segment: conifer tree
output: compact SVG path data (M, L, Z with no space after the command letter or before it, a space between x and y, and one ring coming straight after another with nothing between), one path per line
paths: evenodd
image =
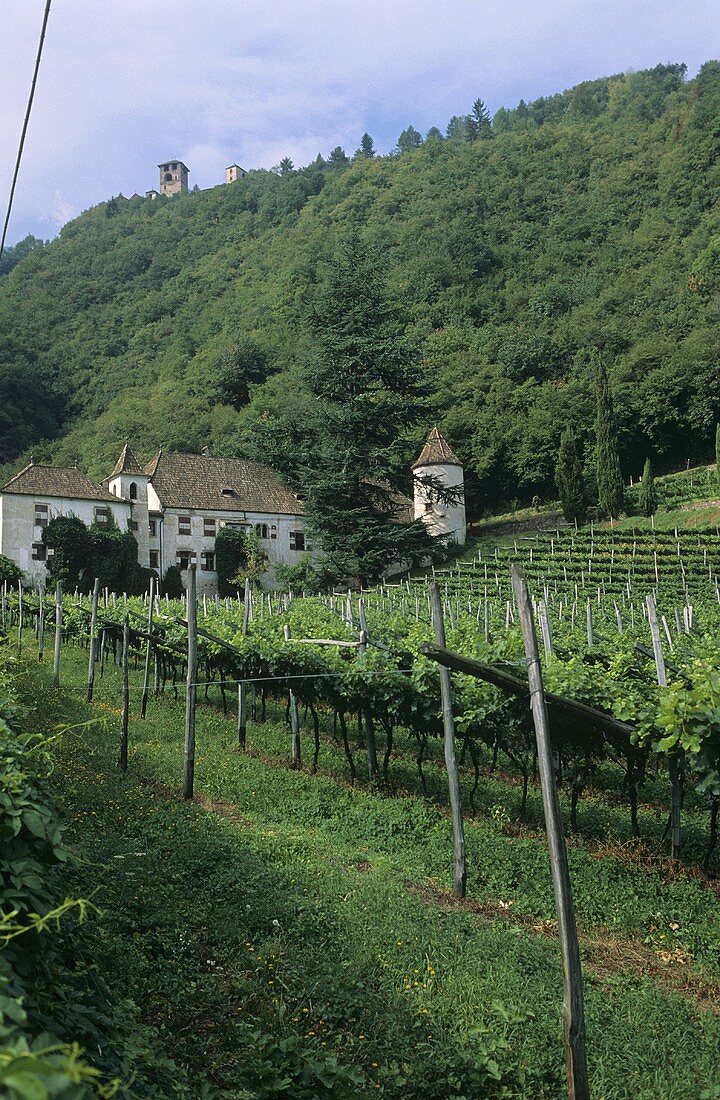
M639 493L639 504L641 513L645 516L650 517L657 511L657 496L653 472L649 458L645 462Z
M601 511L614 519L621 514L625 506L623 481L620 464L618 443L612 396L606 366L598 354L595 361L596 401L596 418L595 422L596 444L596 471L598 490L598 500Z
M418 412L420 395L415 362L399 314L390 300L378 259L354 231L330 262L328 276L316 297L308 322L316 351L303 369L304 382L312 397L302 413L301 431L295 423L267 428L260 442L264 459L280 469L305 502L306 524L316 548L322 551L321 569L328 579L374 582L392 562L417 563L443 546L442 540L432 539L422 521L407 521L401 499L391 486L408 473L406 441Z
M573 429L569 427L562 433L556 470L556 481L564 517L569 522L580 525L585 522L587 513L587 500L582 470L582 466Z

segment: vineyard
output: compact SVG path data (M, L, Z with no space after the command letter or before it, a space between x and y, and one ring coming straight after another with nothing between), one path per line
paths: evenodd
M517 682L527 678L523 644L509 582L509 563L520 561L531 581L547 691L593 708L588 723L570 722L551 710L555 766L567 828L579 920L586 943L633 942L624 965L649 968L613 994L613 1012L628 1023L635 981L642 980L643 1013L626 1035L608 1022L604 979L590 978L588 1020L591 1078L600 1097L715 1096L713 1074L701 1053L687 1092L691 1048L714 1050L717 1005L716 928L717 819L720 796L720 681L715 641L720 625L718 532L632 532L562 529L475 550L472 561L359 594L339 592L321 598L259 593L242 600L202 600L197 612L197 746L195 803L229 821L263 822L259 836L281 838L290 862L280 875L300 914L313 898L321 919L341 928L342 897L359 898L354 935L371 943L378 976L367 975L350 942L332 967L353 966L340 986L316 957L294 970L278 929L295 918L279 899L272 917L252 878L227 886L227 858L208 864L211 887L238 899L230 923L215 927L200 880L188 870L176 906L233 954L221 966L238 968L237 952L262 951L262 994L257 969L245 969L253 1031L233 1022L235 1042L256 1052L246 1066L217 1038L172 1039L177 1023L161 1014L170 1057L217 1067L208 1079L225 1095L351 1096L370 1088L386 1096L445 1096L448 1079L477 1081L456 1096L559 1096L562 1077L552 943L540 948L535 927L551 929L553 912L542 829L535 737L526 701L489 682L454 671L452 697L469 859L467 915L492 912L488 932L473 924L475 971L486 969L476 951L505 957L515 930L542 978L527 1003L516 978L504 969L458 1010L448 991L464 981L443 944L446 933L464 940L463 911L447 912L452 867L439 669L426 648L436 639L429 585L439 584L447 648ZM93 597L61 592L59 599L5 590L1 611L7 649L60 684L43 688L50 708L71 705L82 732L65 734L60 750L63 797L94 862L110 861L103 891L115 898L114 861L130 858L114 837L127 832L140 854L158 848L147 887L121 877L117 890L141 890L129 908L148 905L151 878L174 896L169 869L178 858L168 827L181 836L201 818L180 818L176 797L183 786L183 728L188 676L188 603L99 593L93 624ZM161 996L186 1000L186 989L159 994L177 957L153 961L139 942L129 954L150 1006ZM414 952L402 871L423 907L438 908ZM653 1077L648 1029L662 1028L686 1054L662 1057ZM216 1007L197 1011L224 1013L223 974L210 966L201 986ZM585 947L590 974L617 973L604 948ZM112 917L120 937L109 958L124 973L128 921ZM386 988L379 974L397 975L389 941L411 975ZM412 1038L430 1017L423 1060L415 1065ZM637 1071L622 1085L627 1044L636 1051ZM336 860L348 860L352 879L334 880ZM409 1014L394 1003L396 995L419 998ZM312 994L306 984L306 968L321 974ZM455 1060L444 1053L450 1035L459 1046ZM426 1079L427 1058L437 1064L437 1076ZM697 997L710 1016L694 1016ZM479 1012L484 1030L470 1038ZM284 994L273 992L283 970ZM367 1005L363 983L378 1003ZM190 957L180 968L190 981Z

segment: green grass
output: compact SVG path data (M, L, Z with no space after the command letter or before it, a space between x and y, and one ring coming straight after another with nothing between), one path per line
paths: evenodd
M99 966L119 996L132 995L169 1055L187 1068L199 1091L208 1082L226 1096L353 1096L363 1093L399 1097L562 1097L561 977L548 864L535 793L530 828L517 834L509 820L518 791L509 778L484 779L478 817L467 825L469 901L459 906L450 900L451 833L444 805L411 794L395 798L361 784L352 789L342 780L342 757L326 730L318 777L286 768L290 737L274 707L265 726L250 725L248 754L237 751L233 723L207 704L198 709L197 803L188 806L181 799L183 700L152 699L145 723L132 715L128 776L117 772L119 679L113 667L99 683L92 710L81 701L86 653L66 648L61 693L30 683L36 717L48 728L69 720L75 725L58 738L55 785L83 862L72 885L102 906ZM607 842L614 828L613 805L597 793L586 810L605 846L579 840L570 843L570 860L584 952L590 1072L595 1100L716 1097L720 1018L708 1005L719 1001L717 894L707 881L658 861L643 863ZM412 766L401 753L396 770L404 788L413 783ZM440 799L442 772L433 766L433 791ZM134 707L138 698L138 675L132 674Z

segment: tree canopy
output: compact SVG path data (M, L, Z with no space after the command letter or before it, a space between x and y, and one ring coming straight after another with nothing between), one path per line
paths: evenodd
M258 427L268 418L298 419L311 400L305 369L317 337L303 322L323 277L324 263L355 225L382 256L390 296L402 304L428 398L401 459L407 468L425 431L436 422L465 459L469 506L475 512L515 499L553 496L560 435L572 424L580 448L589 455L594 435L593 347L602 349L613 390L620 460L627 473L639 477L646 454L657 472L712 457L720 406L720 359L717 330L720 255L717 120L720 115L720 63L708 62L690 82L679 63L584 82L571 89L495 112L488 140L473 140L467 121L486 121L484 105L457 114L450 141L434 126L419 145L413 135L400 155L362 155L349 159L341 147L287 174L254 170L236 184L155 200L115 197L110 218L104 203L73 219L50 244L32 243L0 278L0 456L7 476L29 460L79 463L97 478L109 473L123 438L148 457L159 447L247 454Z

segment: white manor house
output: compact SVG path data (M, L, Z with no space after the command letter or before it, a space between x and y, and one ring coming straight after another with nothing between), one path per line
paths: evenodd
M98 485L78 469L30 463L0 489L0 553L22 568L27 583L39 588L45 585L47 548L42 540L42 530L54 517L74 515L88 525L114 522L120 530L131 530L138 544L138 562L162 575L174 564L182 571L196 563L198 591L216 593L215 538L222 526L233 526L257 536L269 559L265 585L273 585L275 564L296 564L310 547L306 538L303 503L269 467L242 458L160 451L143 468L126 443L111 474ZM461 545L465 540L465 503L442 505L416 480L413 511L416 518L422 518L434 534L451 534ZM429 475L449 486L463 487L463 467L437 428L433 428L413 469L415 476Z

